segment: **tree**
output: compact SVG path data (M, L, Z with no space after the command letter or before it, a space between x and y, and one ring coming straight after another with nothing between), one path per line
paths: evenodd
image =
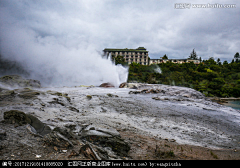
M166 54L161 58L164 59L168 59L168 56Z
M234 57L236 62L238 63L238 61L239 63L238 58L240 58L240 56L238 52L234 55Z
M237 60L240 56L238 52L234 55L235 60L236 58Z
M213 57L211 57L207 60L205 60L204 64L205 62L205 64L210 66L211 65L215 65L217 63L215 62Z
M113 56L113 60L115 60L115 65L119 64L126 65L126 63L123 56L118 55L118 56L114 58Z
M227 65L229 63L225 60L223 63L223 65Z
M191 54L189 57L189 59L194 59L194 60L198 59L196 52L195 52L193 48L193 51L189 54Z
M221 65L220 58L217 59L217 64L220 65Z

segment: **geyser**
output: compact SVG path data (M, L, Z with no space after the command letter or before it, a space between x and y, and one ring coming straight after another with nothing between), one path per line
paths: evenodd
M27 73L29 78L40 80L43 86L68 86L91 85L97 86L105 82L109 82L116 86L123 82L126 82L128 74L128 68L113 64L110 60L102 58L101 54L96 51L102 49L100 42L93 40L92 36L85 36L82 27L71 21L72 16L67 16L68 20L61 17L60 18L58 27L54 25L54 20L49 19L46 15L44 10L37 11L33 10L24 12L25 8L30 9L26 4L20 2L11 4L6 1L1 5L0 3L0 12L1 16L0 23L0 51L1 57L5 60L11 61L21 66ZM23 17L21 17L12 11L11 5L16 5ZM64 21L69 21L68 23L69 27L65 27L62 23ZM30 14L36 18L39 21L31 20ZM49 8L49 12L54 13L55 8ZM79 29L70 29L73 27L78 28ZM4 72L2 75L6 75L8 73ZM45 24L51 24L49 26Z
M1 55L6 59L14 61L18 63L30 74L29 78L40 80L43 86L67 86L90 85L95 85L97 86L104 82L109 82L116 86L123 82L126 82L128 75L128 68L123 67L120 65L115 65L111 60L102 58L100 54L95 49L93 46L80 46L77 48L69 48L59 43L60 39L53 37L41 37L31 30L17 29L11 28L15 30L5 31L5 36L1 35L2 43ZM21 33L21 39L16 37ZM16 45L10 45L14 43Z

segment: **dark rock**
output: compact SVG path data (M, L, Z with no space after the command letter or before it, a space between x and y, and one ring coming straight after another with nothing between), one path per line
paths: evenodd
M68 109L75 112L79 112L79 110L74 107L70 106L69 105Z
M106 146L111 147L113 151L117 153L118 155L123 156L127 156L130 149L130 148L129 144L122 139L118 137L110 137L112 138L108 138L108 140L103 144Z
M109 97L113 97L115 95L108 93L107 96Z
M114 95L110 93L108 93L107 96L110 97L120 97L118 95Z
M165 93L165 91L158 89L141 89L143 90L131 91L130 90L129 94L147 94L151 93L154 94L161 93Z
M14 90L5 90L5 89L1 91L0 94L0 101L5 100L11 100L15 97L16 93L15 94Z
M18 75L8 75L4 76L0 78L0 82L7 86L14 87L33 87L40 88L41 86L41 85L40 81L31 79L25 79Z
M43 139L47 145L58 146L56 147L64 148L68 148L73 146L72 142L65 137L61 134L59 132L54 131L50 132L51 133L45 135Z
M29 124L31 123L31 119L23 112L16 110L9 110L11 111L4 112L4 122L11 124L15 124L15 126L21 126L29 123Z
M31 123L29 123L30 125L34 127L38 134L42 135L43 136L51 132L51 128L45 124L43 123L37 118L36 117L29 114L26 114L28 117L29 118L31 119Z
M136 83L129 83L123 82L125 83L120 84L119 88L127 88L134 89L138 89L140 84Z
M129 144L127 143L122 139L121 138L119 132L114 129L107 129L98 127L91 125L89 125L82 131L81 136L90 142L94 143L95 144L99 144L106 147L106 146L112 148L112 150L121 156L126 156L130 148Z
M65 106L66 101L65 103L62 99L54 98L52 99L55 101L49 102L47 103L54 104L59 104L63 106Z
M118 131L114 129L109 128L109 129L98 127L97 127L93 125L89 125L83 130L82 131L81 136L84 137L90 137L92 136L107 137L119 136L120 138L120 135Z
M130 91L129 94L140 94L142 92L138 90L139 91Z
M24 90L19 92L18 96L25 99L32 99L37 97L37 95L40 95L40 92L31 90L32 89L26 88Z
M69 139L77 139L77 136L73 133L72 133L70 129L65 127L57 127L53 129L53 131L58 132L65 137Z
M5 130L1 129L0 130L0 140L4 140L6 138L6 134L7 135Z
M67 96L69 95L65 93L50 91L51 90L47 91L48 94L55 95L57 96L66 98L68 101L69 102L71 102L71 98Z
M36 117L29 114L24 114L26 113L16 110L9 110L11 111L4 112L4 122L12 124L15 124L15 126L20 126L24 125L29 124L36 130L38 134L43 135L47 134L51 131L50 127L43 123L37 118Z
M103 83L98 87L102 87L106 88L111 87L115 87L113 84L109 83Z
M127 84L125 81L123 84L122 82L119 86L119 88L124 88Z
M90 95L88 95L86 96L88 100L91 100L92 98L92 96Z
M157 100L161 100L161 98L157 97L152 97L152 99Z

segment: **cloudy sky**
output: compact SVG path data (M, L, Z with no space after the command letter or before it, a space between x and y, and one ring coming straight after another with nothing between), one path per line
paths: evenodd
M70 61L64 56L69 55L77 55L83 59L89 56L90 53L101 53L104 48L136 48L140 46L147 48L150 57L155 59L162 57L165 53L171 58L187 58L194 47L198 55L205 59L210 57L219 58L223 61L226 60L231 61L235 53L240 51L240 0L198 0L193 1L173 0L0 0L0 41L1 53L4 57L22 62L27 62L30 58L31 62L39 62L43 64L61 58L62 61ZM236 8L194 8L193 4L233 4ZM176 3L192 3L185 9L176 9ZM95 61L86 59L85 63Z
M76 48L79 46L92 47L97 51L101 51L105 48L136 48L139 46L145 46L149 51L150 58L158 58L166 54L171 58L184 58L189 56L194 47L198 55L205 59L212 57L231 60L233 56L236 52L240 52L240 1L236 0L220 0L216 1L210 0L193 1L173 0L0 0L1 28L1 35L12 28L18 28L34 34L35 40L44 41L48 40L50 41L54 40L58 43L67 47ZM236 8L193 8L192 4L235 4ZM182 9L178 9L174 8L176 3L188 3L191 2L190 8ZM17 37L8 37L11 38L19 38Z

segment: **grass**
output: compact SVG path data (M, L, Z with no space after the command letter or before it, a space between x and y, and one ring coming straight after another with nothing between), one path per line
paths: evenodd
M168 151L163 150L165 151L160 150L160 147L157 145L156 144L155 155L157 157L164 158L168 158L175 157L175 155L173 151L172 150Z
M211 157L212 155L214 159L218 159L218 156L211 151L210 150Z

